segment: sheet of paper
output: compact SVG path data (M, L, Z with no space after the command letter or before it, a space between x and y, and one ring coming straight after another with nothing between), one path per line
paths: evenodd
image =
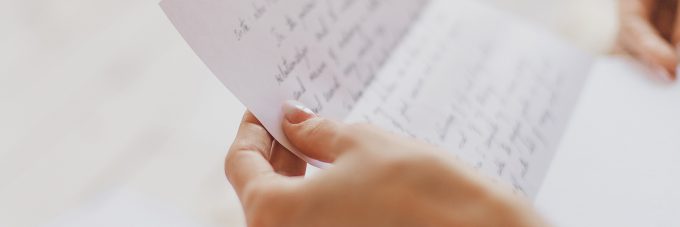
M286 0L165 0L160 4L175 26L199 56L219 79L256 115L274 137L285 146L291 148L280 128L282 104L288 100L299 100L321 115L336 119L344 119L401 39L425 4L426 0Z
M167 0L161 3L169 17L197 53L220 79L265 125L282 144L288 145L280 130L281 104L290 98L299 100L323 116L350 122L367 121L385 128L431 142L457 155L485 173L494 176L532 197L540 185L590 64L590 57L546 33L536 31L509 16L472 1L448 0L421 1L405 0L342 1L304 0L288 1L284 4L275 0Z
M680 226L680 221L677 217L680 212L680 122L680 84L659 83L652 80L654 73L641 64L626 58L601 58L594 66L564 138L536 201L537 207L557 226L614 226L625 227L648 226Z
M424 11L423 15L366 92L350 116L349 122L365 121L439 145L491 176L499 176L517 189L532 197L536 194L556 148L589 69L591 61L590 56L560 41L551 35L538 31L500 12L470 1L435 1Z

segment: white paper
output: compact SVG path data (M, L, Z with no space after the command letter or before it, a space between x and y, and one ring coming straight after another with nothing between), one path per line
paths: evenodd
M405 33L426 1L420 0L373 0L369 1L353 0L290 0L286 1L272 0L166 0L160 4L174 24L195 51L212 71L259 119L274 137L285 146L291 148L280 128L282 104L288 100L299 100L321 115L336 119L343 119L352 108L376 73Z
M350 121L366 121L437 144L460 157L489 175L499 176L519 190L533 197L539 187L588 71L591 60L589 56L558 41L550 35L535 31L506 15L471 2L463 1L435 1L427 9L408 37L404 41L359 103L350 117Z
M281 106L286 100L297 99L323 116L350 122L367 121L391 130L429 141L450 151L487 174L499 176L502 181L533 197L541 183L590 64L590 57L545 33L535 31L506 15L471 1L445 0L425 1L403 0L344 1L324 0L293 0L282 2L275 0L166 0L161 5L180 32L217 77L257 116L278 141L290 148L280 129Z
M602 226L635 227L642 226L655 227L680 226L680 185L680 105L680 84L661 83L653 81L653 73L643 65L630 59L618 58L602 58L594 65L581 99L576 107L573 117L536 201L537 207L557 226Z

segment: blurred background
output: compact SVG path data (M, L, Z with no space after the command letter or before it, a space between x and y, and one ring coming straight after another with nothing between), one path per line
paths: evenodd
M223 159L234 136L244 108L211 74L174 29L158 6L158 0L0 0L0 226L243 226L244 222L239 203L223 174ZM533 24L555 32L581 47L597 54L607 52L616 33L616 0L486 0L490 4L513 12Z

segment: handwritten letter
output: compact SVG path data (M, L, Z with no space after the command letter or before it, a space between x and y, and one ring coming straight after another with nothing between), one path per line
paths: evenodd
M503 14L466 1L434 1L427 9L410 34L405 39L365 94L347 120L353 122L367 122L436 144L451 152L486 174L499 177L519 191L531 196L535 195L546 172L571 110L589 69L590 57L558 41L550 35L535 31Z
M274 137L285 146L290 147L280 129L281 107L286 100L299 100L321 115L336 119L343 119L361 97L365 89L372 81L425 5L425 0L206 0L164 0L161 5L178 30L215 75L260 119Z
M535 194L547 169L589 66L590 57L558 41L550 35L535 31L503 14L473 2L452 0L164 0L162 6L179 31L212 71L263 123L274 137L285 146L291 148L280 130L281 106L286 100L297 99L323 116L349 122L369 122L387 129L430 142L455 154L481 171L497 178L530 196Z

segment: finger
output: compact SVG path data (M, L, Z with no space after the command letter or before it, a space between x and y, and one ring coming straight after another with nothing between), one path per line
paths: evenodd
M673 29L672 42L674 46L676 53L676 55L680 57L680 4L676 4L676 8L675 19L673 25Z
M350 147L354 144L352 136L343 131L342 125L334 121L318 117L310 110L299 103L295 102L287 102L284 106L285 117L282 127L284 132L291 143L303 153L311 158L330 163L334 162L339 156L348 151Z
M624 16L620 38L623 46L627 51L644 62L652 65L661 74L671 79L675 78L677 57L673 48L668 41L664 40L659 33L653 26L646 15L641 11L628 10L623 12L629 14Z
M292 153L280 144L277 142L275 140L272 146L271 155L269 161L277 173L282 175L291 177L304 176L306 171L307 163Z
M230 149L225 162L225 170L227 177L235 189L237 194L241 195L248 184L253 182L260 178L276 175L272 167L266 158L270 150L273 139L256 118L250 112L246 112L244 116L235 140Z
M668 41L672 41L673 30L677 5L677 0L658 0L653 3L650 11L651 13L650 18L660 35L663 39Z

